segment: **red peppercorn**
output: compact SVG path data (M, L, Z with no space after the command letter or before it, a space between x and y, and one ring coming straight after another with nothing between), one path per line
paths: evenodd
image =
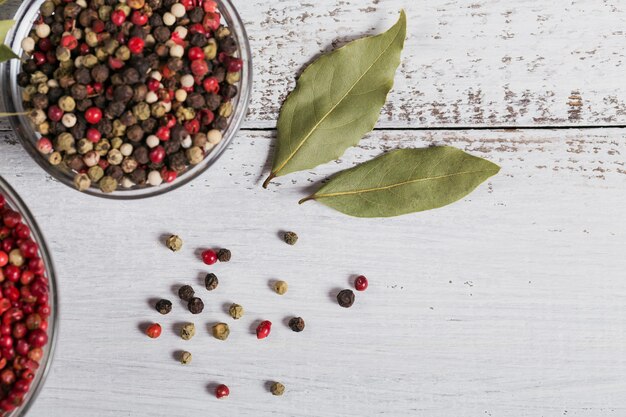
M26 239L30 237L30 228L25 224L21 223L16 225L15 230L15 236L19 239ZM18 244L20 243L18 240Z
M146 14L139 11L135 11L132 13L131 20L134 25L142 26L145 25L148 21L148 17Z
M158 338L161 334L162 329L159 323L154 323L147 328L146 333L150 338Z
M0 382L5 385L12 385L15 381L16 377L14 372L12 371L14 370L6 369L1 372L0 373Z
M75 49L78 45L78 41L77 40L73 35L69 34L65 35L61 38L61 46L65 47L71 50Z
M188 54L188 58L192 61L205 58L204 52L201 47L194 46L189 49Z
M157 130L155 134L161 141L168 141L170 138L170 129L165 126L160 126Z
M109 56L108 59L108 65L111 69L116 70L122 68L125 64L123 63L125 62L120 59L113 56Z
M158 91L160 87L160 83L157 79L153 78L149 78L146 83L147 86L149 90L154 92Z
M208 77L203 80L203 86L206 91L210 93L215 93L216 95L219 91L219 81L214 77Z
M84 115L87 122L91 124L95 124L99 122L102 118L102 111L100 108L96 107L91 107L86 110L85 115Z
M46 53L46 58L47 62L53 64L57 62L57 60L55 52L51 50Z
M204 0L202 5L205 12L215 12L217 9L217 4L215 1L211 0Z
M127 45L131 52L131 53L136 54L140 54L143 50L145 44L144 40L139 37L133 37L131 38L130 38Z
M229 389L226 385L222 384L218 386L217 385L215 392L216 397L219 399L226 397L228 397L230 393Z
M94 92L99 94L100 93L103 91L104 87L102 83L98 82L94 82L92 85Z
M231 58L228 63L228 72L238 72L242 71L243 63L242 59L238 58Z
M38 249L38 245L32 240L28 239L26 239L19 244L19 248L21 252L24 257L29 258L36 257Z
M201 255L203 262L207 265L212 265L216 263L218 259L217 256L216 252L210 249L206 249L208 250L203 251Z
M200 126L200 124L197 119L193 119L191 120L186 122L184 125L185 131L186 129L189 134L194 134L199 132Z
M368 287L368 281L366 277L362 275L361 275L356 278L356 279L354 284L357 291L365 291Z
M3 267L7 265L8 263L8 256L6 252L2 251L0 251L0 267Z
M3 295L8 299L13 302L18 301L20 297L20 291L14 286L9 286L11 287L4 288L3 291Z
M17 282L20 280L21 274L21 269L18 267L14 265L7 265L5 269L4 274L6 279L12 282Z
M123 10L118 10L112 11L110 18L113 24L117 26L121 26L125 21L127 16L126 15Z
M208 73L209 70L207 62L205 61L203 57L202 58L191 61L190 68L193 74L199 77L201 77Z
M175 126L177 122L177 120L175 116L173 114L169 113L167 114L166 114L164 118L165 122L164 125L169 128L171 128Z
M202 34L206 34L206 31L202 25L203 24L197 23L193 24L189 27L189 33L192 34L198 33Z
M200 111L200 118L202 125L210 125L213 121L215 117L214 113L210 110L206 109L204 109Z
M26 393L30 388L30 382L24 379L19 379L21 380L16 381L13 387L14 390L21 393Z
M116 40L121 44L125 44L126 43L126 39L124 33L125 32L119 31L116 36Z
M33 55L33 57L37 66L40 66L46 63L47 62L47 58L45 54L41 52L34 52Z
M33 272L36 274L43 274L45 269L43 261L40 258L36 257L35 258L31 258L28 263L28 268Z
M84 55L89 54L90 50L90 49L89 45L85 43L81 43L79 46L79 53L80 55Z
M258 326L256 330L257 339L263 339L269 336L271 329L272 323L269 321L262 321Z
M177 175L176 171L170 170L164 170L166 169L162 170L161 175L164 181L168 183L174 182L177 177Z
M104 31L105 29L105 24L103 21L99 20L95 20L92 24L92 30L96 33L100 33Z
M186 11L189 11L196 7L194 0L181 0L180 3L184 6Z
M99 166L104 170L106 170L109 166L110 165L107 160L103 159L100 159L98 163Z
M95 143L99 142L101 138L101 134L99 130L95 128L88 128L86 132L86 136L88 140L94 143Z
M157 164L158 164L162 163L166 155L166 154L165 150L163 146L158 146L153 149L149 152L149 157L152 163Z
M41 137L37 142L37 149L40 153L44 154L48 154L52 152L53 148L52 142L48 138L44 137Z
M58 122L62 119L64 113L62 109L58 106L57 105L53 105L48 108L48 118L53 121Z
M32 330L28 336L28 341L32 346L37 347L42 347L46 345L48 340L48 338L47 334L44 330L40 329L34 329L36 330Z
M42 52L47 52L52 50L52 42L50 38L48 36L47 38L43 38L39 40L38 44L39 48Z

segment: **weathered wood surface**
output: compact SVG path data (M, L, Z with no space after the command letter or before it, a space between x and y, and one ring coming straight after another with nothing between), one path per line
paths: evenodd
M626 280L624 190L626 186L625 148L622 130L572 130L560 131L398 131L373 133L338 162L281 179L267 191L259 187L263 171L267 172L272 132L242 132L212 170L180 190L146 201L114 202L85 196L51 180L27 156L21 147L0 139L0 174L12 183L33 210L53 250L60 281L62 320L57 355L48 381L30 415L37 417L156 417L198 415L347 417L352 416L529 416L623 416L626 408L625 315ZM463 201L439 210L385 220L348 218L314 202L299 207L295 202L328 174L398 146L424 146L448 143L500 164L503 172ZM348 287L351 276L361 273L368 275L372 284L351 310L340 309L332 299L335 289ZM205 312L193 318L176 299L172 288L181 283L193 283L207 304ZM233 261L206 269L193 253L204 245L227 246L233 251ZM232 323L232 336L224 343L211 338L206 326L219 320ZM250 331L257 319L270 319L276 324L269 340L257 341ZM174 255L161 245L161 236L174 231L185 239L184 251ZM173 333L178 323L191 319L198 325L198 336L186 343ZM164 323L164 334L159 340L147 340L138 327L151 319ZM160 317L148 302L158 296L175 300L172 315ZM248 310L243 320L234 324L222 309L229 302L238 302ZM200 285L202 272L217 272L222 282L216 291L208 294ZM307 319L307 329L299 335L291 332L282 321L294 313ZM230 399L217 402L206 387L222 382L231 385ZM266 380L282 380L289 390L283 398L274 398L265 389ZM267 282L276 278L288 280L291 289L283 298L272 293ZM297 230L301 240L292 248L281 242L276 233L285 229ZM183 368L172 356L179 349L188 349L195 355L191 365Z
M400 9L406 9L409 25L402 66L379 123L379 127L449 127L546 125L550 126L601 125L626 125L626 87L623 82L626 6L617 1L474 0L470 1L430 0L322 0L314 1L286 0L274 1L235 1L246 24L254 54L255 82L247 127L273 127L282 101L295 82L295 75L317 55L356 37L382 31L394 22ZM10 0L1 10L1 17L10 17L20 1Z

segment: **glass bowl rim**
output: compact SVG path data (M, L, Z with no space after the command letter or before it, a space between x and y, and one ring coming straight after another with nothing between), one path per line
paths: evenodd
M45 364L36 371L34 383L26 394L24 403L11 412L5 415L8 417L18 417L25 416L28 411L37 398L42 389L51 368L58 338L59 328L59 313L58 290L56 274L48 246L40 229L33 215L24 202L14 189L0 175L0 193L4 195L10 208L17 211L21 214L23 221L30 227L32 235L39 246L40 255L44 263L49 283L49 288L51 311L47 333L49 338L48 343L44 351Z
M172 183L164 183L158 186L148 186L126 190L119 187L115 192L105 193L93 186L81 192L85 194L102 198L118 200L132 200L158 196L177 189L187 184L208 170L222 155L240 130L248 110L253 82L252 54L248 36L243 21L231 0L217 0L219 10L237 39L238 53L244 62L243 74L238 85L239 90L235 100L234 112L229 119L229 124L220 143L198 164L190 167ZM25 115L19 114L8 117L12 128L21 144L34 161L48 174L58 181L71 188L77 190L70 175L51 165L37 150L32 138L38 135ZM18 56L22 54L21 41L28 33L39 12L39 6L46 0L28 0L20 5L14 16L15 24L7 34L5 42ZM20 60L14 59L1 64L4 111L11 113L24 112L19 88L15 79L21 66Z

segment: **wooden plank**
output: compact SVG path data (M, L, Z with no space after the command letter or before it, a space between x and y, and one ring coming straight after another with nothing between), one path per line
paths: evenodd
M29 415L35 417L134 416L212 415L341 417L360 416L566 416L587 417L624 415L626 315L623 307L626 233L623 191L626 185L623 130L375 132L338 162L282 179L268 190L261 189L262 171L267 171L272 132L241 132L221 161L193 183L167 195L143 201L112 202L83 195L47 178L19 146L0 138L0 174L14 185L34 212L52 247L60 281L62 320L57 356L46 387ZM298 206L295 202L327 175L396 147L425 146L433 144L451 144L500 164L503 172L463 201L443 209L391 219L352 219L314 203ZM366 273L372 284L351 310L340 309L332 299L335 289L348 287L352 275ZM208 305L204 313L192 318L172 292L182 283L192 283ZM227 246L233 251L233 261L206 269L193 253L205 246ZM232 336L224 343L210 338L207 327L218 320L232 323ZM199 334L188 343L175 336L176 323L195 320ZM250 332L258 318L274 321L271 338L259 342ZM179 233L186 242L182 253L172 254L159 241L167 233ZM159 340L148 340L138 327L154 319L164 324L164 334ZM148 303L157 296L174 300L174 312L160 317ZM283 320L296 313L307 320L307 330L297 335L285 327ZM218 274L222 284L211 294L202 289L202 276L208 269ZM233 323L222 310L233 301L248 309L241 322ZM207 390L217 382L231 385L230 399L217 402ZM273 398L266 390L266 380L282 380L288 388L285 397ZM290 290L283 298L272 293L267 282L279 278L289 282ZM291 248L276 235L286 228L299 232L300 242ZM195 355L191 365L183 368L172 356L179 349L188 349Z
M296 74L317 55L356 37L381 31L392 24L401 8L406 8L409 21L409 34L400 71L379 122L380 127L427 127L620 125L626 124L626 87L621 83L626 9L620 2L589 0L565 1L521 0L423 1L383 0L320 0L313 2L252 0L236 2L248 29L254 55L255 82L247 127L273 127L282 101L294 85ZM0 13L4 17L10 16L20 0L9 0Z

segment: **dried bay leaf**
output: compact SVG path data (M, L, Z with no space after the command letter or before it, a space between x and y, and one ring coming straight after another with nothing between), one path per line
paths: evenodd
M313 167L340 157L348 147L356 145L365 133L373 129L392 86L406 35L406 16L403 10L397 23L387 31L379 35L359 39L321 57L307 67L298 80L296 87L283 104L277 126L277 146L271 174L263 184L265 188L273 178Z
M10 29L14 26L15 22L14 20L0 20L0 62L4 62L11 59L18 58L20 57L12 51L8 46L4 44L5 39L7 34Z
M357 217L388 217L437 208L453 203L467 195L488 178L498 173L500 169L498 165L481 158L473 156L453 147L444 146L418 149L403 149L390 152L350 169L341 172L334 176L314 194L300 201L300 203L313 199L345 214Z

